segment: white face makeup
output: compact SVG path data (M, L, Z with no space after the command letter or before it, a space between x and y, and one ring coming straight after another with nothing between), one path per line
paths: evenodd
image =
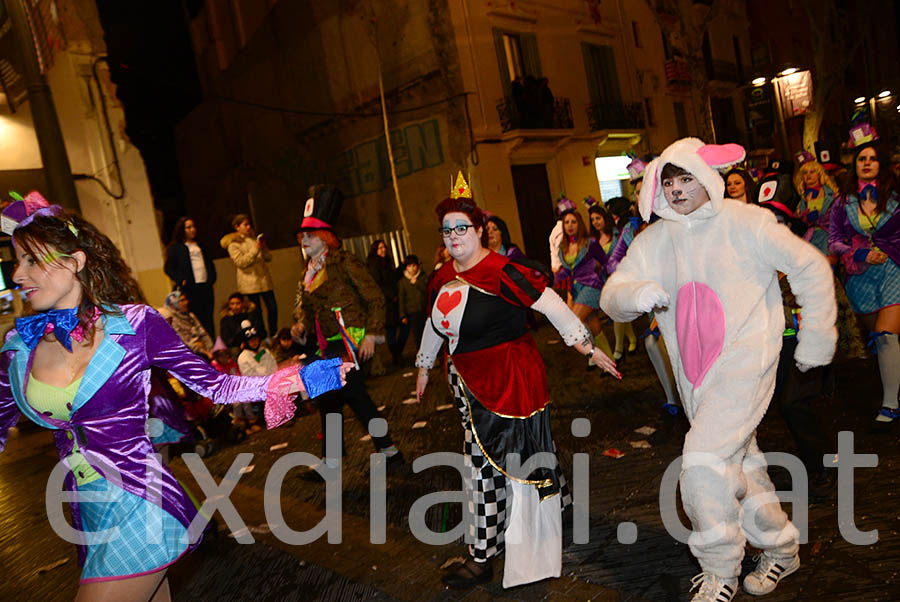
M304 250L310 258L318 257L325 250L325 243L314 232L308 231L310 232L303 232L302 237L302 246Z
M710 200L706 190L692 174L687 173L662 180L664 195L671 208L677 213L683 215L688 215Z
M855 166L858 179L861 181L870 182L878 177L880 169L880 165L874 148L870 147L862 150L857 157Z
M745 195L746 191L745 183L742 177L736 173L733 173L728 176L726 184L729 198L742 200L746 201Z
M17 265L13 273L13 281L21 287L22 293L35 311L46 311L52 309L68 309L78 307L82 296L82 286L76 275L78 264L75 257L62 256L47 263L44 258L36 258L24 252L22 248L15 246ZM47 248L45 257L56 256L55 250Z
M445 215L442 224L442 228L450 230L449 236L443 236L444 244L452 258L463 264L474 258L481 248L481 239L482 229L474 227L467 214L460 212L450 212ZM454 228L467 227L462 235L458 234Z

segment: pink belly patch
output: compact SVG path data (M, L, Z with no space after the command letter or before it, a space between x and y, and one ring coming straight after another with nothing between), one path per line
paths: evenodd
M679 289L676 302L676 330L678 346L685 374L695 388L701 385L706 374L721 353L724 344L725 316L721 302L715 292L707 285L697 282L688 282Z

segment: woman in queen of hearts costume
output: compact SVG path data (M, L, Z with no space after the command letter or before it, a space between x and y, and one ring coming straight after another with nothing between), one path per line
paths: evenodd
M199 545L199 530L188 528L198 511L168 469L158 461L147 432L151 366L166 370L197 392L219 404L266 399L265 415L271 429L294 416L293 394L303 386L294 367L267 377L238 377L221 374L187 348L168 323L156 311L144 304L140 289L113 243L88 222L33 192L2 210L2 230L12 236L17 262L12 279L20 286L35 314L17 319L0 352L0 452L4 448L9 430L22 413L38 425L52 429L60 457L67 468L63 490L93 493L90 501L70 501L73 525L79 537L78 558L82 571L77 600L116 600L165 602L170 599L165 570L182 555ZM304 368L303 381L313 387L337 388L350 365L335 361L322 374L323 361ZM115 529L116 536L95 541L94 532Z
M691 425L684 442L680 483L683 505L694 527L687 543L704 571L694 578L694 602L728 602L735 596L746 540L762 550L756 569L743 580L744 590L757 595L771 592L781 578L799 569L798 532L781 508L766 471L766 462L756 443L755 432L773 393L785 321L777 272L785 273L804 315L794 358L801 371L830 363L836 345L836 309L831 272L824 255L777 223L771 211L724 198L724 183L715 169L743 160L745 150L737 145L706 145L695 137L676 141L648 166L639 200L640 214L647 220L654 211L660 218L635 239L603 290L601 308L615 320L629 320L653 309L667 344L683 407Z
M525 537L519 542L506 542L506 533L528 527L521 518L530 507L533 527L544 533L560 533L562 508L569 503L567 486L560 469L539 468L525 476L507 464L507 453L520 454L523 464L535 453L556 454L549 423L549 395L543 362L526 327L526 313L529 308L545 314L567 344L590 358L597 366L619 377L612 360L592 345L589 331L553 290L533 271L481 246L485 217L463 185L438 205L439 230L452 259L432 276L428 290L430 313L416 361L418 369L417 393L420 398L428 382L428 374L445 342L449 351L448 380L463 418L466 465L471 468L471 480L466 479L469 507L475 523L468 526L474 541L469 547L470 560L452 566L442 580L451 587L464 588L492 580L491 557L506 550L504 588L561 574L561 538L541 540Z

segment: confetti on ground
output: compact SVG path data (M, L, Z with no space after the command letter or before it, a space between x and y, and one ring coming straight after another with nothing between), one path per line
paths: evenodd
M648 441L642 440L636 441L630 441L630 445L634 448L648 449L652 447Z
M377 408L377 409L379 412L384 411L384 410L386 407L386 405L382 405Z
M610 457L614 459L618 459L624 456L625 453L615 448L610 448L602 452L602 455L605 456Z
M246 526L242 528L237 530L238 531L233 531L229 533L229 537L236 538L240 537L246 534L249 534L249 530Z
M412 398L404 399L402 403L406 405L409 405L419 403L419 400L415 397L410 397Z
M425 421L417 421L419 422L415 422L412 426L412 429L417 429L425 427L428 423Z
M267 523L263 523L257 526L249 526L248 529L250 533L265 534L272 532L270 527Z
M35 572L37 574L41 574L47 572L64 565L70 560L66 557L51 563L38 568Z
M548 340L547 343L548 345L552 345L557 344L561 341L558 339L554 339L552 340Z
M370 441L372 438L373 437L369 434L367 434L360 438L360 441Z
M639 434L646 436L652 435L657 429L653 427L647 426L643 426L633 431Z
M275 451L286 448L288 446L288 442L282 442L284 443L275 444L269 447L270 451Z
M401 375L405 378L406 378L410 377L414 375L414 372L408 372Z
M243 467L239 470L239 474L246 474L252 472L256 466L251 464L247 466Z
M466 558L459 556L449 558L441 565L440 570L446 569L452 565L458 563L466 563Z
M454 406L451 404L443 404L435 407L436 411L444 411L452 408Z

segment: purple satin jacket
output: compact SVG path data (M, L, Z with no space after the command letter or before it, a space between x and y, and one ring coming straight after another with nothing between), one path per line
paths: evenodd
M889 219L880 219L870 239L865 234L859 219L859 198L855 195L850 195L848 199L840 199L834 205L831 212L829 234L829 250L842 259L845 263L854 261L852 255L858 248L871 248L872 242L893 261L900 266L900 206L896 194L892 194L886 205L885 215L889 215Z
M161 507L187 527L196 514L196 509L167 467L158 460L146 431L151 365L168 371L191 389L217 403L251 402L266 399L270 377L242 377L222 374L189 350L163 317L147 305L121 305L119 315L103 315L103 338L90 361L74 400L70 421L60 421L37 413L27 402L24 395L34 355L15 330L10 331L0 352L0 452L4 448L10 427L16 423L20 412L39 425L52 429L60 458L70 456L75 439L84 458L110 482ZM72 503L73 524L77 530L82 527L77 503ZM76 490L74 476L69 472L65 482L65 490ZM83 564L85 548L79 544L79 563Z
M569 278L579 284L599 289L604 285L597 268L596 262L600 263L601 270L606 264L607 258L602 248L592 237L588 246L581 248L576 258L574 267L570 268L563 258L563 249L558 250L561 262L561 268L556 274L555 283L558 284Z

